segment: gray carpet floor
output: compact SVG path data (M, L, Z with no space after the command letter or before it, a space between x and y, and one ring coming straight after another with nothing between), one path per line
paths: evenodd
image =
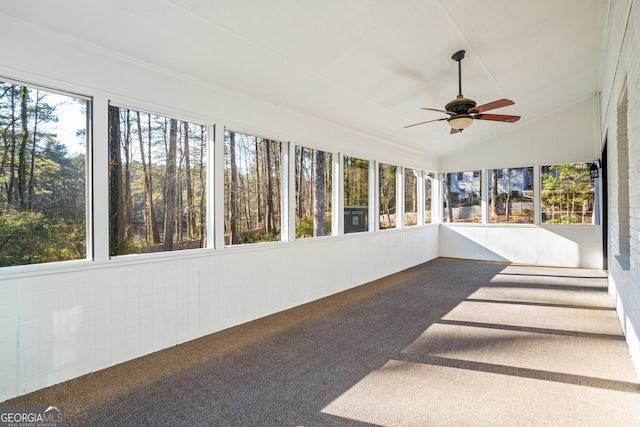
M607 287L606 276L602 271L533 267L440 258L342 293L7 401L11 405L65 405L66 425L73 426L583 426L640 426L640 386Z

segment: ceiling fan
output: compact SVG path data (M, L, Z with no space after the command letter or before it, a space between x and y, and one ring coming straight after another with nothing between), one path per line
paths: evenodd
M451 134L458 133L470 126L474 120L484 120L511 123L518 121L521 116L496 114L484 114L484 112L511 105L515 105L513 101L508 99L501 99L478 106L474 100L466 98L462 95L461 74L461 60L464 58L465 50L461 50L453 54L452 59L458 63L458 76L459 94L455 99L447 103L444 110L431 108L420 108L424 110L434 111L444 113L450 116L404 126L407 128L433 122L446 120L451 127Z

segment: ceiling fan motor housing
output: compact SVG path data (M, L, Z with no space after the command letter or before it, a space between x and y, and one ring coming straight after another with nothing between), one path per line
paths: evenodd
M445 106L445 110L451 112L458 114L463 114L468 113L468 110L476 106L476 102L472 99L466 98L461 95L460 94L457 98L451 101Z

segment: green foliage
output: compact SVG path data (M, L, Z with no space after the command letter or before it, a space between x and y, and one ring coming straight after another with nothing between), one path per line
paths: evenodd
M314 220L313 216L307 216L296 221L296 239L313 237L314 224ZM331 235L331 213L325 213L325 235Z
M541 197L546 218L545 223L554 223L571 224L578 223L577 215L584 219L590 212L585 211L585 207L593 198L593 183L589 173L589 168L584 164L562 164L543 168Z
M85 256L85 221L78 222L70 221L56 221L46 217L44 213L29 211L21 211L10 209L0 213L0 266L10 266L78 259Z
M243 244L265 242L269 242L280 241L280 231L275 229L273 233L262 233L244 232L240 234L240 243Z
M66 141L62 135L67 133L69 124L59 124L58 105L75 99L23 86L0 82L0 128L4 129L0 136L0 266L20 265L78 259L86 257L85 188L85 154L70 154ZM83 104L86 113L86 101L76 99L78 111Z
M344 156L344 202L345 206L368 206L368 187L369 161L352 157Z

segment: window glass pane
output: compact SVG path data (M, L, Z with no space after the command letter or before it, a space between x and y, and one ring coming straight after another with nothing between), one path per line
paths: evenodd
M229 131L225 131L224 173L225 179L225 244L241 244L281 240L281 143L255 136Z
M477 223L481 222L481 192L480 171L467 171L463 172L444 173L443 192L444 201L443 206L443 222L468 222Z
M380 205L379 210L379 229L396 228L396 178L397 166L395 166L379 163L379 201Z
M418 205L417 194L418 174L415 169L404 168L404 199L404 225L408 226L417 225L417 217Z
M331 235L332 168L331 153L297 146L296 151L296 238L304 238Z
M23 265L86 258L87 235L86 212L87 139L88 135L87 120L89 101L36 88L0 81L0 198L0 266Z
M590 177L590 163L577 163L546 166L541 167L541 197L542 223L551 224L593 224L594 218L593 212L594 206L594 179Z
M512 168L488 170L489 194L489 223L519 223L532 224L534 220L533 185L533 167L527 167L525 168Z
M432 172L424 171L425 196L424 215L424 219L425 223L431 223L432 221L431 209L432 191L432 186L434 174Z
M368 197L369 161L348 156L344 156L343 160L344 178L343 176L344 188L344 233L360 232L368 230Z
M109 106L109 221L110 255L118 255L199 248L206 247L206 158L207 130L205 126L156 115L114 106Z

